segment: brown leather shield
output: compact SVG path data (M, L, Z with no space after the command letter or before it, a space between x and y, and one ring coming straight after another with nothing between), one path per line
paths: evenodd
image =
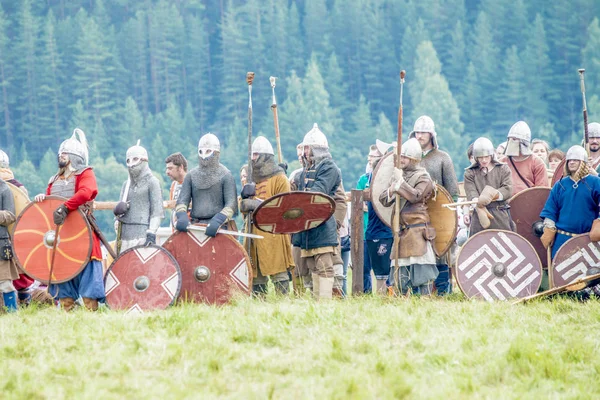
M56 196L47 196L43 202L30 202L21 213L17 219L13 236L13 246L17 264L28 276L47 284L50 270L54 236L56 226L53 222L53 212L67 200ZM69 213L64 224L60 227L52 279L52 283L60 283L68 281L77 276L89 261L92 249L92 232L89 224L83 212L79 209Z
M128 313L140 313L157 309L165 309L174 303L178 297L181 287L181 271L177 262L171 254L160 246L152 245L148 246L137 246L125 251L112 263L107 272L105 279L106 302L111 309L124 310Z
M291 234L300 232L315 228L323 224L332 216L335 211L335 202L331 197L321 193L295 191L297 192L281 193L276 195L262 202L256 209L253 214L253 222L257 228L265 232L276 234Z
M553 260L553 264L552 273L554 286L560 286L567 285L579 278L584 278L591 267L600 267L600 242L592 242L589 237L589 234L582 234L574 237L568 240L558 249Z
M251 276L249 272L250 260L242 245L229 235L219 233L213 239L198 231L190 231L188 232L176 232L168 238L163 247L172 254L179 264L182 274L182 286L179 298L181 301L202 302L210 304L225 304L238 292L249 296L251 285Z
M392 227L392 215L395 207L385 207L379 200L380 194L389 188L394 169L394 153L389 153L381 159L374 170L370 185L371 203L377 215L382 222L389 227Z
M455 271L458 284L462 292L469 298L480 298L488 301L503 300L526 297L537 292L542 281L542 270L541 263L533 246L524 238L518 234L510 231L496 230L484 230L471 237L462 247L457 258Z
M546 187L532 187L518 193L508 201L511 216L516 225L516 232L522 236L532 244L542 263L543 268L547 268L547 252L540 239L543 228L543 221L540 217L541 212L549 196L551 189Z
M458 219L456 211L442 206L446 204L454 203L452 197L445 188L438 184L436 188L435 194L427 203L431 224L435 228L436 236L434 243L434 250L437 256L442 256L450 249L456 238L458 230Z
M15 216L19 216L25 208L30 202L30 200L26 193L18 187L9 182L6 182L13 195L15 208ZM9 232L12 234L14 231L15 223L8 226Z

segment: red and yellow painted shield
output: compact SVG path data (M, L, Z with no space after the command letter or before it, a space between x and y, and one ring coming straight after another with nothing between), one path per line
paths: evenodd
M48 283L56 225L53 222L53 212L67 200L56 196L47 196L43 202L30 202L17 218L13 238L13 246L17 265L29 276L44 283ZM68 281L75 277L88 264L92 249L92 233L89 224L82 211L78 210L69 213L64 224L60 228L56 251L55 261L52 278L52 283L60 283Z
M331 197L321 193L311 192L290 192L278 194L266 200L259 205L255 211L253 217L253 222L257 228L263 231L274 234L291 234L300 232L315 228L323 224L332 216L335 211L335 202Z

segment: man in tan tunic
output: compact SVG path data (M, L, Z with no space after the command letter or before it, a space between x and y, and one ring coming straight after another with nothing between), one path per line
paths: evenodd
M497 160L493 144L489 139L481 137L474 142L473 149L474 163L465 170L464 177L464 185L467 198L477 202L474 215L471 222L470 236L484 229L492 229L515 230L514 224L510 216L509 207L506 202L512 195L512 182L511 171L507 165Z
M402 145L400 162L401 170L396 168L389 188L381 193L380 200L384 206L389 207L394 206L397 193L400 197L400 219L399 246L397 250L398 264L400 271L394 271L394 283L399 286L402 293L406 294L411 286L416 294L427 295L431 294L433 282L439 274L436 264L436 259L431 241L435 238L435 230L430 224L430 218L427 209L427 202L433 194L433 182L427 171L419 165L422 157L421 146L416 138L412 138ZM391 265L396 265L394 260Z
M3 295L4 306L11 312L17 311L17 293L12 281L19 278L19 274L14 261L11 256L12 252L11 242L8 230L8 226L16 221L14 200L12 193L5 181L0 178L0 291Z
M289 294L289 278L288 271L294 267L290 239L288 235L275 235L260 231L254 225L252 229L253 233L262 235L265 239L252 241L250 256L252 260L253 274L253 292L259 295L267 293L267 288L269 276L278 294L285 295ZM241 200L241 210L244 214L255 210L261 202L279 193L285 193L290 191L290 184L283 169L275 162L273 147L265 137L259 136L254 141L252 147L252 178L256 186L254 196ZM242 192L249 192L247 188Z

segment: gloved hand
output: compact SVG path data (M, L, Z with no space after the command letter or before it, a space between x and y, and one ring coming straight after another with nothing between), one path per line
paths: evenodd
M146 240L144 244L146 246L150 245L151 244L156 244L156 234L149 232L147 232L146 236Z
M178 211L180 212L176 212L176 217L177 221L175 226L177 231L183 232L187 232L187 228L190 223L190 221L187 212L183 211Z
M211 237L215 237L217 233L218 230L221 226L228 219L225 215L221 213L216 213L212 218L207 227L205 232L207 236Z
M114 207L113 211L114 215L118 217L121 217L128 211L129 207L129 203L122 201L121 201Z
M242 199L246 199L252 197L256 195L256 187L255 183L249 183L243 186L241 193L241 197Z
M44 200L46 196L45 194L39 194L34 197L35 202L40 202L44 201Z
M60 206L54 211L53 216L54 223L57 225L63 225L65 221L69 212L68 208L63 204Z
M240 208L241 212L246 213L254 211L260 204L260 200L254 199L243 199L241 202Z
M494 218L485 207L480 207L478 206L474 208L476 212L480 223L483 228L485 229L489 228L491 224L490 220Z
M283 169L285 174L287 174L288 168L288 164L284 162L278 164L280 168L281 167Z
M554 228L546 226L545 226L543 230L543 233L539 240L541 240L543 245L546 249L551 246L554 242L557 230L554 226Z
M488 205L493 201L497 200L498 199L500 194L498 190L488 185L489 186L485 186L478 198L477 201L477 205L480 207L484 207Z

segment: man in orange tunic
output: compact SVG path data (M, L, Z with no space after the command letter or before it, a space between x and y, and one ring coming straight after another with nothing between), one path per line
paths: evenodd
M254 225L252 229L253 233L262 235L265 239L252 241L250 253L253 269L253 293L258 294L264 294L267 290L268 277L273 283L278 294L287 295L289 292L289 277L288 273L294 266L289 235L275 235L260 231ZM273 147L265 137L259 135L252 144L252 176L253 184L247 184L242 191L241 212L247 213L255 210L261 202L279 193L286 193L290 191L290 183L285 174L284 170L275 162ZM249 188L255 184L255 188Z

